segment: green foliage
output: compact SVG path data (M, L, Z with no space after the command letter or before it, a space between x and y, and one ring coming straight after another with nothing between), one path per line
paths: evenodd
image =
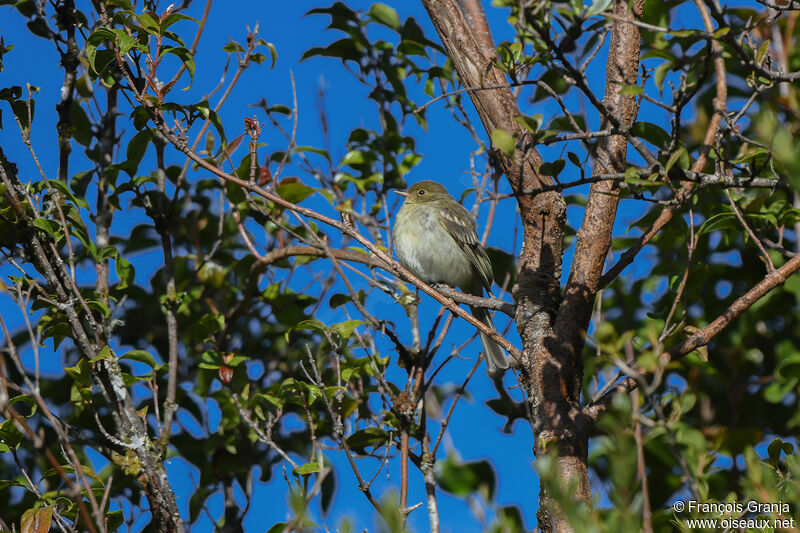
M440 46L428 40L417 22L411 16L402 22L394 9L384 4L376 3L364 14L352 10L340 1L328 8L313 8L308 15L329 15L331 20L328 28L347 35L325 47L314 47L303 53L302 61L317 56L339 58L343 63L352 62L358 73L358 79L370 89L368 97L378 105L381 131L359 128L350 133L347 144L347 153L340 162L335 179L345 189L352 182L359 192L405 187L404 178L423 157L415 151L414 138L402 135L402 123L410 116L422 126L426 127L425 110L420 108L409 98L407 82L413 79L425 83L426 92L431 91L435 82L454 83L453 70L432 63L432 52L443 52ZM368 33L375 24L388 28L397 36L396 42L369 39ZM395 112L400 114L400 122L395 117Z
M429 474L443 497L460 499L488 514L481 527L494 532L525 531L533 510L495 503L503 483L492 458L464 461L449 442L437 449L450 417L441 407L471 396L468 388L440 376L437 331L422 331L418 346L405 341L407 326L388 311L417 320L419 299L375 265L351 233L358 230L387 252L391 205L386 193L401 188L423 158L412 132L427 128L428 99L435 97L478 142L470 164L477 184L499 177L498 156L523 157L536 145L547 155L537 172L553 178L570 210L587 206L586 195L565 190L588 179L602 135L589 135L613 121L601 118L582 63L603 55L610 1L528 4L503 0L513 34L482 67L498 69L521 98L513 130L477 134L452 63L416 20L381 2L359 12L340 2L307 11L329 19L325 43L308 49L300 60L349 69L377 112L360 126L331 138L332 148L303 145L290 133L299 109L262 100L245 125L224 123L213 101L191 101L173 88L183 77L190 87L202 62L191 43L200 21L176 11L141 11L127 0L105 1L103 16L52 4L0 1L25 20L32 35L57 42L75 85L58 105L58 153L68 160L80 145L82 166L62 164L54 175L28 177L0 150L0 246L11 272L0 284L30 325L8 333L2 354L3 401L0 428L0 500L14 528L46 532L53 521L82 530L91 504L113 532L129 519L106 502L123 500L132 506L152 499L151 471L176 456L199 469L185 520L197 524L211 498L264 482L286 485L286 519L267 530L354 529L348 518L328 516L343 479L342 464L362 478L352 492L365 493L375 510L377 531L407 530L396 479L381 487L382 470L397 467L407 438L412 484ZM713 32L677 27L684 0L644 3L641 59L645 76L620 90L643 110L629 131L630 160L613 193L628 201L648 200L626 232L613 238L609 251L615 260L671 205L678 212L638 256L645 259L604 289L584 348L583 404L591 403L610 379L640 377L639 392L617 396L593 429L587 455L596 497L593 508L574 499L579 480L563 480L554 444L534 462L548 505L580 531L639 531L648 515L656 532L685 528L691 513L674 513L670 505L687 494L703 502L783 501L800 509L800 465L796 441L800 387L800 281L794 276L752 306L708 345L668 362L663 353L712 322L798 248L800 153L795 149L800 103L795 85L769 79L774 44L739 38L754 25L762 34L792 30L784 17L769 27L753 9L728 10L713 19L731 23ZM0 87L4 133L29 141L38 124L35 107L53 103L29 85ZM719 43L727 72L730 113L755 93L759 102L716 132L713 148L703 146L716 93L712 43ZM246 77L258 67L275 68L279 51L254 30L221 46ZM515 250L488 247L495 280L507 291L519 281ZM530 415L511 389L485 402L511 432L514 421ZM697 186L683 205L674 193L698 175L716 173L745 183L732 189ZM58 349L64 372L44 375L18 355ZM241 526L249 507L229 498L218 528ZM286 146L266 149L262 127L287 136ZM784 49L789 70L800 69L800 46ZM780 178L773 190L747 187L747 179ZM496 201L476 185L478 207ZM0 39L0 72L4 54L20 52ZM157 267L144 268L143 253L160 257ZM89 466L98 452L106 462L96 472ZM574 240L576 229L565 227L565 247ZM316 211L346 229L333 231ZM143 431L132 435L122 430L136 422ZM133 227L119 230L122 215Z

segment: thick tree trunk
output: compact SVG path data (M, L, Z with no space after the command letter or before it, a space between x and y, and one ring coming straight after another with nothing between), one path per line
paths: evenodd
M582 413L580 398L583 368L581 354L604 261L609 248L618 199L615 182L599 182L592 186L583 224L578 235L576 252L563 302L560 293L563 231L566 207L559 193L554 191L532 194L528 192L552 185L552 179L537 172L542 160L525 131L513 119L521 114L510 87L474 90L478 88L502 86L507 83L506 77L491 64L494 47L479 0L448 0L423 0L424 5L465 87L488 134L499 128L518 138L514 157L499 154L500 164L517 198L522 218L525 239L519 260L519 278L513 292L517 305L516 322L522 342L521 380L530 401L537 455L556 450L559 476L564 484L576 483L574 496L591 504L587 459L590 419ZM643 0L636 0L630 8L626 1L616 0L613 9L619 19L613 23L604 104L620 128L629 128L635 119L637 109L635 98L620 94L624 85L636 83L639 60L640 36L637 26L622 21L641 17ZM624 135L613 135L602 140L598 147L596 173L625 172L627 144ZM540 497L539 525L541 530L571 531L568 521L553 511L547 496L543 491Z

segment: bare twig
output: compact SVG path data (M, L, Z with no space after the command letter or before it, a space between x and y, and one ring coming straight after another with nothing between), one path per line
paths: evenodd
M716 78L716 96L714 100L714 112L709 121L700 154L692 167L692 172L702 172L704 168L721 120L724 115L727 103L727 72L721 46L716 40L709 39L709 46L714 56L714 62ZM633 260L642 248L668 223L683 204L691 195L695 185L693 182L685 182L675 197L672 204L663 210L647 230L638 238L636 243L623 253L620 258L600 279L600 286L605 287L619 275ZM701 0L695 0L695 4L701 15L706 32L713 33L714 29L708 10Z
M775 267L769 254L758 236L754 232L744 217L731 195L729 190L725 189L725 194L729 202L734 213L750 237L756 245L761 253L762 260L763 260L767 267L767 271L771 272L775 270Z

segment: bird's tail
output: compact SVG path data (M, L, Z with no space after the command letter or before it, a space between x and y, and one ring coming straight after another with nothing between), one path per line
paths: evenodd
M509 362L501 346L488 336L481 332L480 335L486 359L488 374L493 375L501 371L509 368ZM473 316L494 330L495 329L488 310L481 308L470 308Z

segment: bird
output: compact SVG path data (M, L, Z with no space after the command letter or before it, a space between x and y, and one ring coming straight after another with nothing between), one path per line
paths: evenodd
M469 211L451 196L443 185L430 179L415 183L406 191L394 191L406 198L396 216L392 231L395 252L401 265L425 282L433 284L442 283L455 287L469 294L483 296L484 287L490 295L493 276L491 263L477 235L475 221ZM480 333L489 375L494 375L510 366L501 346L484 333ZM474 317L493 329L493 324L488 310L471 306L470 309Z

